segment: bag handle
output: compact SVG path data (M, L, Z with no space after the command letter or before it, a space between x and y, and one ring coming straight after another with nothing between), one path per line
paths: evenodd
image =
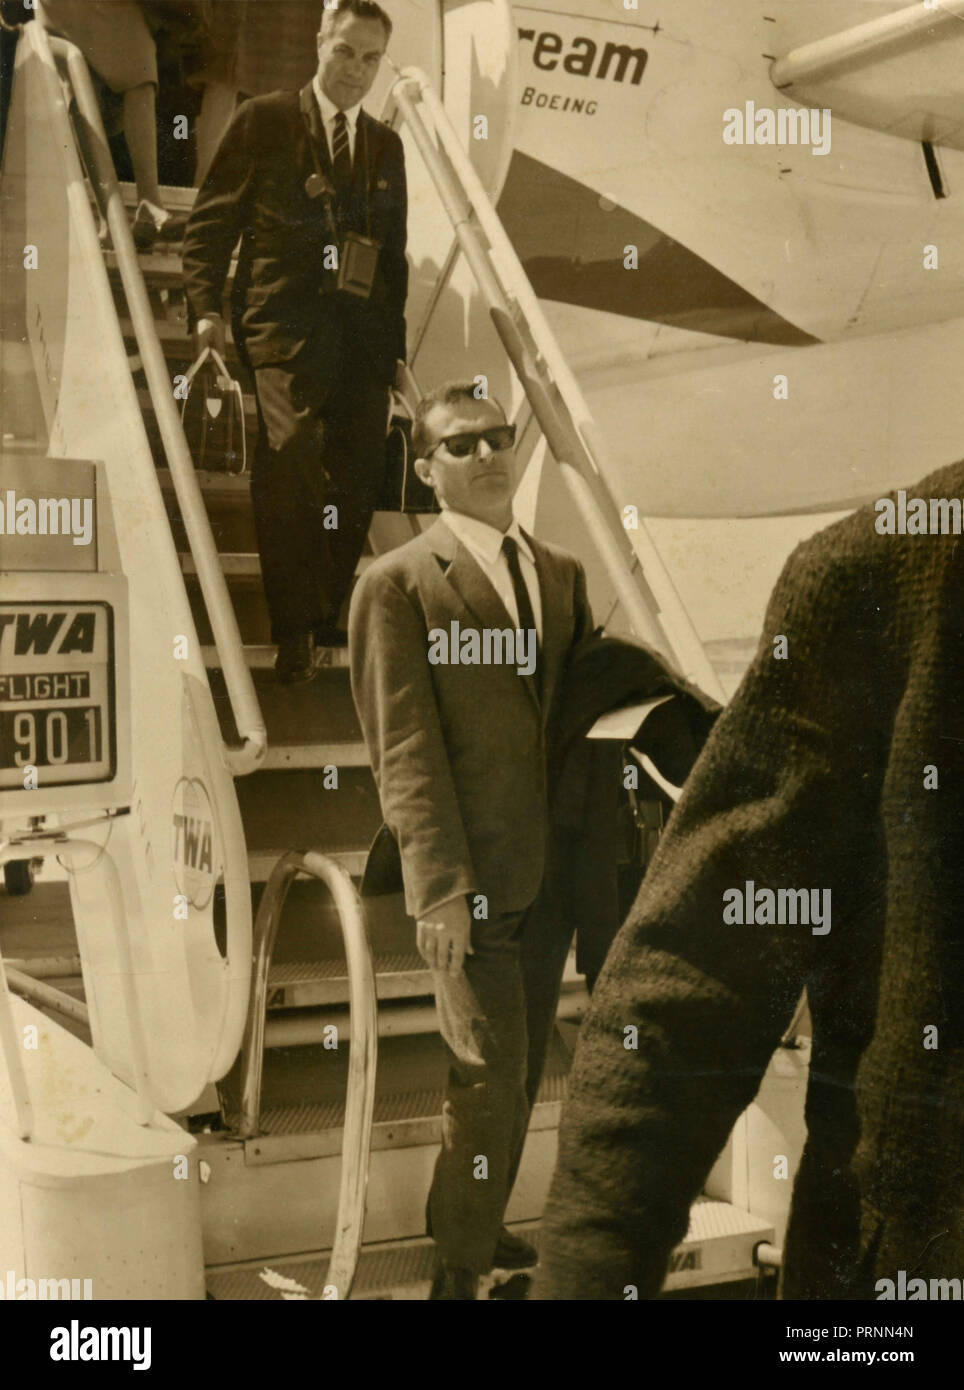
M234 395L237 401L241 430L241 452L242 460L240 470L229 469L228 472L234 475L243 475L247 470L247 443L243 392L239 381L232 377L221 354L210 345L206 345L185 374L185 393L181 401L181 418L183 423L186 405L194 379L209 360L214 367L217 374L217 384L222 392ZM201 456L198 466L202 464L206 446L206 435L201 436ZM229 447L233 440L233 432L229 440Z

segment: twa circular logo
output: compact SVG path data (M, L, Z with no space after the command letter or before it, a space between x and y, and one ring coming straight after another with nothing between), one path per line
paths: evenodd
M195 778L181 778L175 787L172 812L174 841L173 852L174 875L178 889L192 907L199 910L209 905L222 868L211 803L203 782Z

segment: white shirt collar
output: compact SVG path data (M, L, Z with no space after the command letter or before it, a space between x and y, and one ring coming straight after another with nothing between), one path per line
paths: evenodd
M339 109L330 100L323 91L317 72L316 72L312 82L313 90L318 103L326 131L330 128ZM355 132L359 113L361 109L361 101L344 111L351 135Z
M520 551L535 565L535 560L531 548L521 530L518 521L514 518L504 533L484 522L444 507L440 517L460 541L472 551L478 551L490 565L495 564L501 552L504 535L514 538Z

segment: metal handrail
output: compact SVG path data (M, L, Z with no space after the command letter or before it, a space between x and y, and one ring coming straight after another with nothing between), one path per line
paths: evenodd
M321 853L292 851L281 857L268 878L254 924L254 959L246 1027L240 1055L241 1095L239 1133L242 1138L253 1138L259 1130L269 969L288 888L300 872L323 881L332 894L345 946L348 967L351 1034L340 1186L334 1240L326 1283L340 1299L348 1298L358 1261L364 1224L377 1059L377 1005L374 969L360 897L346 869Z
M85 1004L56 988L45 984L33 977L17 969L11 964L6 964L6 976L8 984L15 993L39 1006L49 1008L74 1021L90 1027L89 1011Z
M400 72L390 94L406 121L443 204L461 248L488 305L490 315L551 450L562 469L563 478L585 522L601 560L636 633L679 662L685 675L707 692L725 700L724 690L642 518L636 530L643 559L640 578L653 597L649 605L634 574L639 563L624 529L600 462L604 456L589 408L548 323L519 258L426 73L412 66ZM523 339L512 311L518 309L532 338L532 352ZM416 107L421 101L430 112L438 144ZM549 393L554 386L563 410ZM483 244L480 227L489 246Z
M225 764L235 776L251 773L263 762L267 746L265 725L250 672L243 655L242 640L189 449L180 420L110 152L88 66L80 50L68 41L49 36L51 50L66 66L79 115L86 128L81 145L111 235L118 266L167 461L210 624L233 715L243 745L240 750L221 745Z

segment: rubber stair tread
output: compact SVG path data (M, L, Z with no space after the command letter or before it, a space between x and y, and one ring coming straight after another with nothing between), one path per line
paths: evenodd
M289 1299L320 1298L324 1288L330 1263L330 1251L326 1250L305 1256L270 1258L240 1268L207 1270L207 1285L213 1297L220 1300L284 1301L287 1293ZM431 1283L435 1245L429 1240L419 1238L361 1249L352 1290L352 1299L388 1289L414 1289ZM535 1230L527 1225L525 1229L513 1227L534 1243ZM277 1286L280 1281L290 1281L291 1286L283 1290Z
M300 1134L309 1134L343 1127L345 1108L344 1097L327 1102L267 1107L261 1113L261 1131L263 1136L271 1138ZM443 1086L420 1090L376 1094L373 1120L375 1124L422 1119L440 1119L445 1092ZM537 1104L560 1102L566 1099L567 1079L565 1072L547 1069L537 1096Z
M326 959L303 962L290 962L271 966L268 984L277 986L316 981L348 978L347 964L344 958L335 957ZM409 953L375 954L373 958L376 974L407 973L431 973L417 951Z

